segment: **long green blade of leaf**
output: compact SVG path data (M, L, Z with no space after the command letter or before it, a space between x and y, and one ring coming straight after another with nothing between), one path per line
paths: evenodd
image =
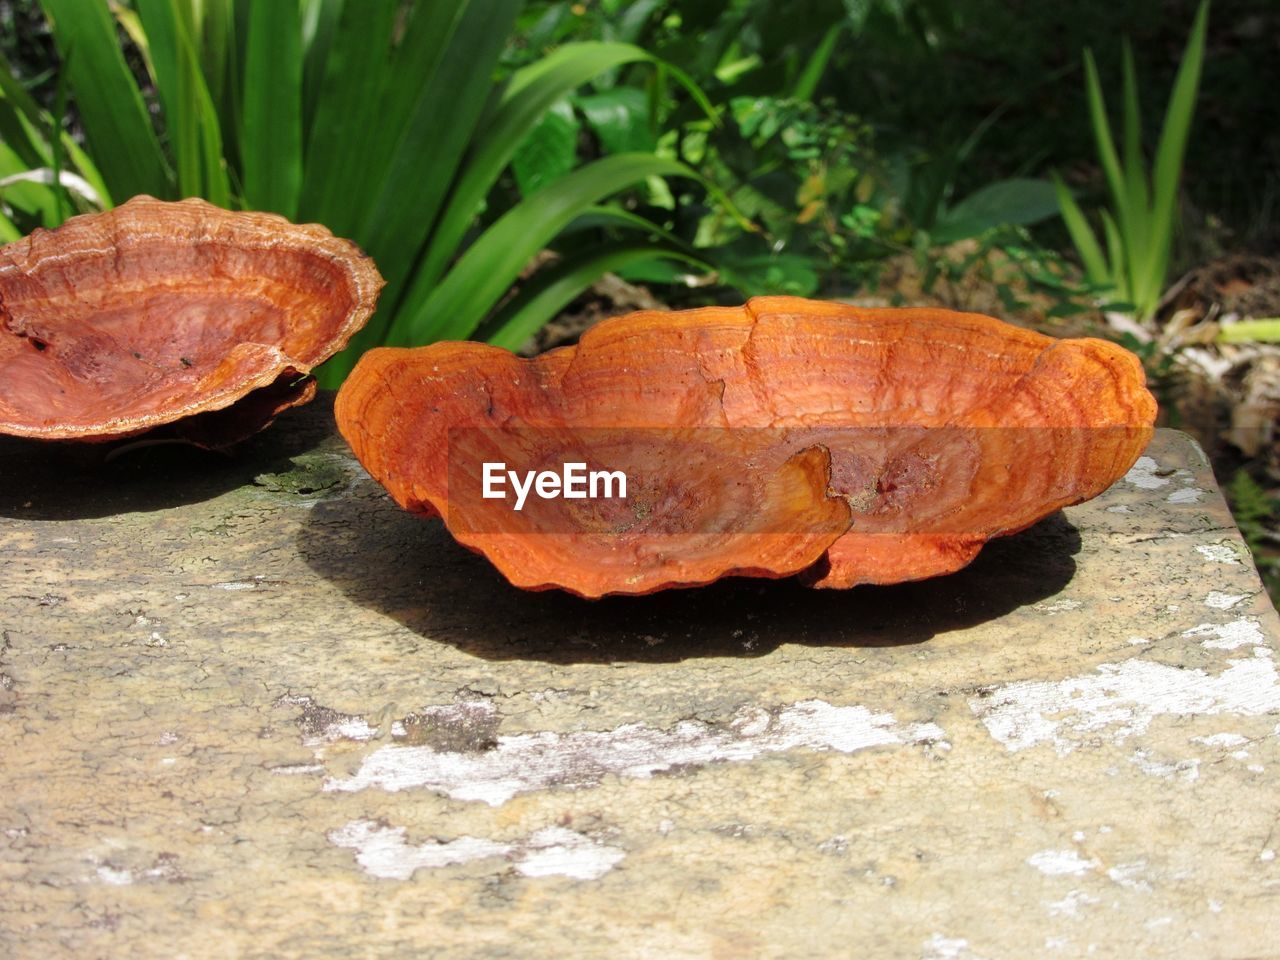
M845 21L838 21L827 29L817 48L806 64L792 91L792 98L801 101L808 101L812 100L845 26Z
M184 196L202 196L221 206L228 206L230 191L223 160L219 117L206 84L192 32L190 13L178 0L137 0L140 18L146 34L154 78L170 138L170 146L177 168L179 192Z
M113 198L125 198L145 192L169 199L175 194L173 179L137 87L122 54L107 3L78 0L40 0L53 25L55 40L64 59L74 50L74 60L69 66L69 79L89 145Z
M618 66L636 62L655 62L653 57L641 48L625 43L585 42L566 45L513 75L491 115L478 131L464 165L406 299L421 299L436 284L471 223L481 203L531 129L552 105L596 76Z
M1126 252L1127 248L1114 219L1105 208L1100 214L1109 257L1110 275L1116 295L1128 302L1133 302L1134 283L1130 274L1131 266Z
M1223 343L1238 343L1255 342L1280 343L1280 318L1267 318L1241 321L1222 327L1216 341Z
M1092 51L1086 50L1084 54L1086 89L1090 119L1099 157L1118 216L1121 229L1125 229L1128 219L1123 175L1111 130L1101 83Z
M650 176L697 176L680 162L645 154L622 154L595 161L541 190L501 217L473 244L429 297L419 302L406 302L391 334L390 341L399 344L469 336L530 260L574 218L604 198Z
M357 235L376 259L389 287L383 294L393 306L397 303L402 285L425 246L453 183L464 153L493 90L493 76L505 39L519 12L521 0L463 0L467 4L431 78L418 92L399 139L395 144L377 195L373 197Z
M297 0L250 3L244 73L244 100L241 143L245 202L251 208L277 212L289 218L296 217L302 181L302 69L301 28Z
M1083 264L1088 279L1093 283L1100 286L1113 284L1114 280L1109 271L1106 260L1094 234L1089 226L1081 209L1060 177L1055 173L1053 177L1062 217Z
M0 142L13 149L29 168L45 167L51 163L51 152L40 131L49 129L50 118L25 91L13 76L6 62L0 57ZM99 171L69 133L63 133L63 146L68 156L102 202L104 209L111 206L110 194Z
M476 338L515 351L561 310L604 274L624 269L632 264L659 259L676 259L703 269L708 268L705 262L679 249L645 242L629 242L585 252L542 269L491 320L476 331Z
M1149 307L1154 308L1166 275L1183 158L1195 108L1204 53L1209 9L1209 3L1205 0L1198 9L1189 40L1181 61L1167 109L1157 150L1153 175L1151 239L1140 275L1146 289L1157 289Z
M1132 45L1126 40L1123 53L1123 171L1126 198L1125 209L1128 217L1126 238L1130 250L1136 251L1144 247L1147 242L1150 218L1147 176L1141 148L1141 115Z
M376 118L394 122L379 110L390 78L390 47L398 4L397 0L363 0L344 4L331 51L327 60L306 148L305 177L300 205L302 219L321 221L339 235L351 236L360 220L367 195L361 167L367 156L367 131Z
M22 232L2 213L0 213L0 243L8 243L16 241L22 238Z
M49 162L47 144L42 143L39 137L33 135L32 126L42 124L41 111L14 77L7 61L0 57L0 141L9 147L31 168L43 166Z
M305 17L303 38L305 52L303 88L304 112L304 130L311 128L323 84L326 64L335 41L345 0L304 0L304 13Z

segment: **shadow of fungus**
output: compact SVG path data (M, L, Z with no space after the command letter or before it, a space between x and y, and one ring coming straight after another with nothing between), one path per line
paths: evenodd
M949 576L898 585L815 591L796 581L730 578L699 589L670 590L652 595L585 600L557 591L530 593L511 586L487 561L457 544L439 521L426 521L403 512L372 483L364 483L349 496L316 503L299 531L299 554L316 573L338 586L351 601L390 617L432 642L450 643L463 652L488 660L529 660L560 664L624 662L674 662L697 657L759 657L785 644L848 647L878 647L914 644L987 621L1059 593L1074 575L1081 540L1077 529L1059 512L1020 534L990 541L971 565Z
M313 449L333 434L332 413L328 401L284 414L277 423L225 452L210 451L166 436L163 429L131 439L105 443L59 442L0 436L0 517L25 520L54 521L101 518L124 512L149 512L205 501L250 483L263 474L288 472L294 466L290 460Z

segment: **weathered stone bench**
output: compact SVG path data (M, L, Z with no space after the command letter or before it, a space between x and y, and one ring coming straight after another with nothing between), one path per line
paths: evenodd
M1280 687L1274 654L1280 627L1206 464L1185 435L1161 430L1144 461L1103 496L985 549L969 570L930 582L838 593L754 580L593 604L555 593L521 594L434 524L402 514L364 474L332 431L328 403L290 414L231 458L172 447L141 450L101 463L101 451L0 442L0 953L9 956L505 956L799 957L1272 956L1280 907Z

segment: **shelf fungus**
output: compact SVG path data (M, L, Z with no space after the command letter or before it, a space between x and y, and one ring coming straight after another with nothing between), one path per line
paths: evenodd
M166 426L168 433L208 447L227 446L265 427L279 412L312 399L316 388L309 371L342 348L374 311L382 280L372 262L353 244L316 225L295 225L276 215L226 211L194 198L170 204L143 195L107 212L74 217L53 231L40 230L0 249L0 432L41 439L99 441L132 436Z
M368 471L410 512L442 518L456 539L487 557L513 584L528 589L560 588L589 598L698 585L728 576L801 577L819 588L915 580L952 572L970 563L987 540L1019 531L1059 509L1096 496L1127 471L1150 439L1156 406L1135 356L1101 339L1057 340L983 316L928 309L869 309L790 298L759 298L744 307L637 313L605 322L587 332L579 343L529 360L477 343L442 343L419 349L374 349L364 356L336 398L338 426Z

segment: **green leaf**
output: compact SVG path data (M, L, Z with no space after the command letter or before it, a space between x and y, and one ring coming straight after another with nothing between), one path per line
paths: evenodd
M299 206L301 219L321 221L338 235L351 237L360 221L371 189L368 166L372 126L379 121L393 126L403 120L386 112L384 94L390 81L391 41L399 0L360 0L344 4L331 51L324 66L313 123L305 150L305 174Z
M140 23L145 33L150 64L169 135L169 145L176 163L179 193L183 196L202 196L221 206L230 205L230 189L223 158L219 117L204 79L190 24L180 5L172 0L137 0Z
M1245 320L1222 326L1216 340L1220 343L1245 343L1249 342L1280 343L1280 318L1265 318L1267 319Z
M397 344L467 337L473 332L530 261L569 222L602 199L653 175L697 176L681 163L646 154L621 154L595 161L541 190L502 216L471 246L436 289L419 303L406 303L388 339Z
M339 29L339 21L343 8L343 0L303 0L303 48L305 52L303 76L303 111L304 129L310 129L316 110L324 80L325 68ZM353 0L359 4L363 0Z
M244 200L249 208L275 212L296 219L302 180L302 69L301 27L297 0L273 0L249 4L244 80L244 99L241 136Z
M817 291L820 282L812 258L798 254L745 254L732 248L713 252L712 262L719 273L721 281L734 288L747 297L762 295L810 296Z
M1055 185L1048 180L1025 178L1012 178L990 184L971 194L940 217L931 233L934 242L944 244L978 236L993 228L1011 225L1030 225L1058 213L1059 207Z
M40 0L52 23L56 42L64 61L73 50L75 55L68 69L69 79L90 150L113 198L126 198L145 192L168 199L174 197L175 185L139 91L123 58L107 3L78 0Z
M382 294L393 307L398 304L399 292L426 243L455 178L462 159L493 90L493 76L505 39L516 17L521 0L462 0L465 6L430 78L415 90L397 141L389 152L385 173L380 179L356 236L378 263L389 287ZM423 31L423 43L435 41L435 33ZM413 38L413 24L405 48Z
M0 243L8 243L16 241L22 238L22 233L7 217L0 213Z
M513 74L494 109L475 132L466 161L438 222L427 251L405 300L421 301L440 278L484 200L521 143L546 110L599 73L624 63L651 60L649 53L629 44L603 43L568 44Z
M1114 219L1105 208L1100 214L1103 225L1104 236L1107 244L1110 272L1114 294L1124 300L1133 300L1133 282L1130 274L1131 266L1128 256L1128 248Z
M792 91L792 99L800 101L812 101L815 93L845 26L845 22L836 22L827 29L813 54L809 57L805 66Z
M621 86L599 93L578 97L576 101L592 131L598 136L606 153L616 153L655 150L657 139L651 121L648 98L644 90L635 87Z
M1128 223L1129 212L1126 207L1126 196L1122 171L1112 136L1103 93L1097 69L1091 51L1086 50L1083 56L1085 69L1087 98L1091 123L1100 160L1118 215L1119 223L1123 231Z
M522 195L527 196L571 171L577 163L577 144L580 125L572 107L566 99L552 106L531 130L512 158L512 170Z
M1081 209L1060 177L1055 172L1053 180L1062 217L1083 264L1088 280L1098 286L1109 286L1115 282L1095 235L1089 226Z
M1141 117L1135 68L1131 43L1125 40L1123 56L1124 109L1123 130L1123 173L1125 184L1125 207L1128 217L1125 240L1129 249L1136 252L1147 243L1150 220L1147 175L1141 148Z
M1209 7L1208 0L1204 0L1199 7L1174 83L1156 152L1153 180L1151 238L1140 275L1149 299L1142 306L1143 320L1154 313L1166 275L1183 159L1195 108L1204 53Z
M680 250L644 242L629 242L587 251L540 269L502 309L476 332L476 338L515 351L569 303L606 273L617 272L633 264L663 258L678 260L706 269L705 262Z

